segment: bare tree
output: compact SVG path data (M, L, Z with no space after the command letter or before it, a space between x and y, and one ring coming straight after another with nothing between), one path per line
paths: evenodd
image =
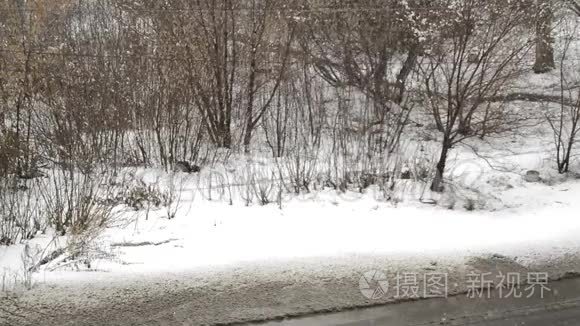
M577 35L577 26L575 25L568 34L570 35L566 40L560 65L560 80L561 100L559 112L554 116L547 114L546 116L554 135L554 142L556 149L556 159L558 171L561 174L569 172L572 154L578 133L580 132L580 77L573 69L569 69L566 65L571 44L575 35Z
M281 5L280 1L274 0L265 0L259 1L251 0L249 13L247 19L248 28L247 35L243 35L246 41L242 43L241 51L245 54L247 65L246 71L245 120L245 127L243 144L246 153L250 153L250 144L254 130L273 101L290 63L290 51L295 32L295 25L292 20L273 10ZM256 97L262 97L261 101L256 101Z
M6 33L3 44L3 54L10 57L10 65L16 69L8 71L5 77L10 78L2 88L5 105L10 108L3 115L4 121L8 115L10 126L4 126L5 132L7 136L5 145L9 153L14 156L15 166L13 171L19 175L25 174L28 169L29 143L31 110L35 72L34 66L36 59L34 52L37 41L37 29L40 22L31 18L29 4L24 1L13 0L7 2L3 5L5 22L3 28Z
M580 1L576 0L563 0L566 5L574 12L579 16L580 16Z
M377 126L388 134L385 146L391 151L397 143L410 111L406 104L407 95L406 90L407 82L413 71L422 49L420 34L425 10L414 11L413 6L419 3L393 0L386 5L372 0L359 0L346 3L331 0L323 2L324 7L335 7L339 5L346 11L315 12L305 15L306 22L302 40L302 48L311 57L317 72L334 88L353 87L373 101L373 108L363 129L371 129ZM375 8L384 6L384 10L368 10L368 8ZM313 0L312 4L321 5Z
M35 150L35 142L33 128L35 113L38 109L38 99L42 92L46 77L42 70L46 59L43 53L47 51L54 45L54 41L57 36L50 33L56 13L60 10L66 11L69 4L66 0L60 1L34 0L35 1L11 0L1 3L0 8L3 22L0 28L2 40L0 47L0 61L5 65L3 70L2 85L0 89L3 108L0 111L1 128L5 138L4 147L10 154L15 166L11 171L24 178L30 177L36 168L35 163L38 159Z
M467 0L461 2L439 18L438 36L434 43L441 46L429 49L429 53L421 67L424 74L424 85L429 107L437 124L442 132L442 148L431 190L440 192L444 190L443 177L449 152L455 145L470 137L478 136L483 137L490 134L503 132L511 128L521 117L507 110L503 104L497 105L486 101L486 98L495 96L522 72L521 63L531 46L531 40L523 34L527 17L525 1L506 3L502 1Z
M537 0L536 2L537 14L535 31L536 29L536 59L533 67L534 73L547 73L555 68L554 54L552 33L554 16L554 12L552 0Z
M187 1L176 0L163 3L155 1L144 1L128 4L133 7L148 9L143 12L155 32L156 42L145 47L157 55L172 58L178 61L181 69L186 75L169 75L168 77L184 78L192 92L192 99L196 108L201 116L211 142L219 147L232 148L232 123L236 109L240 104L240 87L236 83L240 73L240 33L241 25L239 11L240 3L232 0L205 0Z

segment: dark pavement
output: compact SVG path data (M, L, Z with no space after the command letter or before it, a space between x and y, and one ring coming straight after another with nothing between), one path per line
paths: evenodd
M300 326L313 325L328 326L332 325L349 326L410 325L414 326L445 325L526 326L580 325L580 279L569 279L555 282L549 284L549 291L545 291L542 297L539 290L530 298L506 298L506 295L492 290L489 294L485 293L481 297L471 298L464 294L445 299L445 298L407 302L364 309L285 320L259 324L269 326Z

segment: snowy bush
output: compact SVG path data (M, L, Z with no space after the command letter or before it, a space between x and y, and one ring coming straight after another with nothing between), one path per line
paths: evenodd
M162 190L158 183L147 183L142 180L137 180L134 184L125 186L125 193L122 195L123 203L136 211L151 208L159 208L169 206L172 202L171 192Z
M25 181L14 177L10 178L0 178L0 246L5 245L9 245L34 238L38 232L43 232L47 229L48 222L40 212L41 202L35 192L36 187L32 190ZM30 187L35 186L31 183Z
M63 235L70 233L79 234L86 231L105 228L114 216L114 208L106 199L115 195L115 187L106 183L102 183L101 179L108 180L106 173L101 175L89 174L60 170L56 170L49 177L43 180L39 190L42 201L42 206L49 224L55 229L58 234Z

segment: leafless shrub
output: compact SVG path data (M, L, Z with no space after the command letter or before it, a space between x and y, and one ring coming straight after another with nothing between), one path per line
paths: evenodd
M14 177L9 178L0 178L0 245L9 245L32 239L40 232L46 231L48 224L41 212L42 212L40 200L37 194L37 188L33 182L27 182Z
M469 0L461 2L454 8L436 17L437 31L425 62L419 64L423 74L424 89L427 96L427 107L431 110L434 120L442 134L442 148L431 190L440 192L444 190L443 179L448 155L453 146L470 137L478 136L483 138L489 135L505 132L514 128L526 118L516 112L507 110L505 104L490 103L487 99L505 90L513 80L523 73L522 62L533 45L532 38L522 37L528 18L527 5L524 0L512 2L498 1Z
M267 205L275 201L274 193L278 188L279 180L276 174L268 168L248 162L242 173L236 173L234 180L234 184L230 184L231 187L238 190L239 195L246 206L249 206L255 202L261 205Z
M165 193L166 200L165 201L166 217L171 220L177 217L177 213L181 205L182 197L185 192L185 184L187 180L186 178L176 178L175 174L171 174L168 181L167 189Z
M284 183L287 190L296 194L299 194L304 191L308 193L314 190L312 187L317 178L319 172L318 167L319 158L318 151L300 150L296 150L291 156L281 159L277 159L276 161L279 177Z
M281 182L277 177L275 173L270 171L265 172L260 170L254 173L253 181L253 189L257 199L260 205L268 205L276 200L275 196L278 189L278 183Z
M137 180L133 185L126 185L126 191L123 196L124 204L137 211L145 209L159 208L168 204L170 200L169 196L162 191L157 183L147 183L142 180Z
M553 132L556 152L556 160L558 172L562 174L569 172L572 155L577 136L580 131L580 75L574 73L574 69L568 67L568 57L571 43L577 34L577 25L573 24L567 34L570 35L566 38L560 65L560 92L561 100L559 112L555 114L546 114L546 118Z
M85 174L60 170L55 170L48 178L44 180L39 189L43 207L47 215L47 219L56 232L61 235L70 234L79 234L88 230L101 229L105 228L114 216L114 209L106 199L115 197L117 189L108 183L101 183L103 175Z
M22 274L23 279L22 282L23 286L28 290L32 289L33 283L33 279L34 265L35 267L40 259L41 259L42 249L37 247L33 248L28 244L26 244L23 251L21 255L22 269L23 267Z
M18 154L15 149L15 144L16 140L14 139L15 135L13 132L6 131L4 132L0 131L0 177L4 177L17 172L17 162Z
M182 175L178 175L174 173L167 174L167 180L163 181L159 175L154 182L149 182L132 174L129 175L129 180L123 179L120 184L115 184L116 187L121 189L114 193L114 198L108 203L114 206L120 204L126 205L136 211L146 210L148 218L150 210L165 208L167 219L172 219L176 217L177 212L180 206L182 197L185 192L185 184L188 179Z

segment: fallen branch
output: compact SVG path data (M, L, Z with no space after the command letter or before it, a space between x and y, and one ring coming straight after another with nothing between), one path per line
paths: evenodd
M169 239L164 241L156 242L147 241L141 242L131 242L115 243L111 244L111 247L131 247L152 246L158 246L180 240L178 239Z
M33 266L29 268L29 272L37 272L40 267L48 264L54 260L58 259L57 258L65 253L65 249L63 248L59 248L43 258L36 264Z
M510 93L512 94L507 94L490 97L485 99L485 101L492 102L509 102L522 101L540 103L548 102L562 104L562 99L560 95L535 94L533 93ZM572 106L576 104L571 101L566 101L563 105Z

